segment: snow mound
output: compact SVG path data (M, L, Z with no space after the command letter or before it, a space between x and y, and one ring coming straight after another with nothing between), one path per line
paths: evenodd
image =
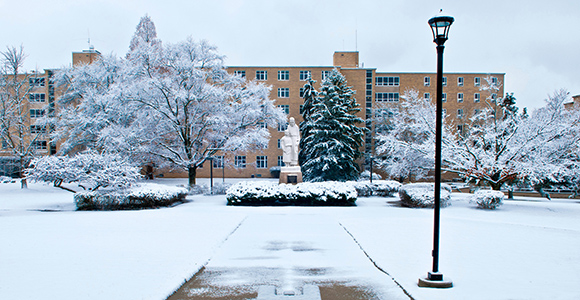
M146 183L125 191L118 190L108 191L93 191L76 193L74 197L75 204L78 210L120 210L133 209L156 208L170 206L176 203L184 202L187 194L188 190L184 188L151 183Z

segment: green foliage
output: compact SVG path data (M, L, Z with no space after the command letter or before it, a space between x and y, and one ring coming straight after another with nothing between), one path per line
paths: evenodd
M347 83L345 77L335 69L322 83L321 92L316 92L312 86L313 80L305 85L305 104L303 108L303 121L300 125L302 139L300 149L301 164L305 181L343 181L354 180L358 178L359 170L356 160L362 157L362 149L366 128L357 126L364 121L355 115L361 109L354 97L354 93Z

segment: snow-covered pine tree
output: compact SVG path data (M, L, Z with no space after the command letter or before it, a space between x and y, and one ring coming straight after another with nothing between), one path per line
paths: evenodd
M304 86L304 90L303 95L304 103L302 107L302 113L303 121L299 124L301 137L309 136L314 123L312 121L312 116L314 112L314 105L317 100L318 93L314 87L315 81L310 78L308 82ZM301 165L306 161L306 157L304 154L304 149L308 149L308 145L304 144L305 138L300 139L299 152L299 160Z
M322 87L317 97L313 97L312 109L308 108L303 126L301 126L302 144L301 152L304 159L302 166L304 181L344 181L358 179L359 169L356 160L362 156L362 149L366 128L357 126L364 121L355 115L360 110L351 87L347 86L346 78L335 68L322 83Z

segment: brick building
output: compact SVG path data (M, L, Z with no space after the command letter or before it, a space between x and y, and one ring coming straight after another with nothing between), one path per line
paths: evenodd
M303 87L309 77L316 79L318 89L323 79L335 67L346 77L348 84L356 92L355 97L361 106L359 117L370 121L377 106L398 106L406 89L418 90L420 96L436 101L436 73L379 72L374 68L359 67L359 52L334 52L333 66L228 66L228 72L240 74L250 80L255 80L272 87L270 97L291 116L295 118L297 123L302 121L300 110L303 103L302 95ZM466 120L477 110L484 108L485 99L488 95L479 90L488 75L503 83L505 73L444 73L444 98L443 108L459 132L463 132ZM270 128L271 139L266 149L250 153L218 153L213 162L214 177L219 177L223 174L227 177L272 177L270 168L282 165L282 151L279 146L279 141L283 135L283 124L277 128ZM30 118L30 135L39 134L34 124L36 117L53 112L55 99L59 95L52 83L53 70L45 70L44 73L29 75L30 93L27 107ZM100 52L92 49L72 53L73 65L92 62L100 57ZM55 154L58 146L49 142L47 133L41 131L36 147L42 153ZM197 177L209 177L211 170L210 162L206 162L203 168L197 170ZM365 153L373 153L373 143L371 133L365 138ZM157 175L168 177L187 177L186 173L162 172ZM10 152L2 145L0 156L10 156ZM503 93L503 86L496 96L501 97ZM367 122L366 126L372 129L372 123Z

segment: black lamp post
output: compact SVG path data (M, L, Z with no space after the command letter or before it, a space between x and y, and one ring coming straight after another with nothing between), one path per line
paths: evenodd
M440 201L441 179L441 159L442 137L442 86L443 58L444 44L448 37L449 29L455 18L448 16L437 16L430 19L428 22L432 30L434 41L437 45L437 53L438 57L437 66L437 99L436 122L435 160L435 175L434 198L435 205L434 210L434 235L432 257L433 255L433 264L432 271L428 273L427 278L419 278L419 286L426 287L447 288L452 287L452 281L448 278L444 278L442 273L439 272L439 242L440 220Z

